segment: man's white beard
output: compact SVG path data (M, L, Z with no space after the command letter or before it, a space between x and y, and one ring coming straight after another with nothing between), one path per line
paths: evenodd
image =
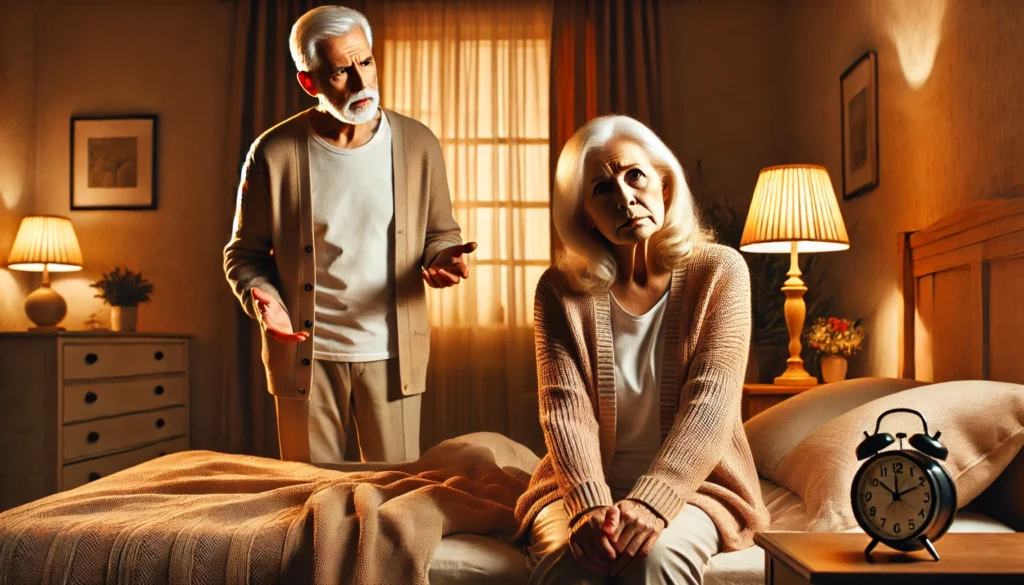
M342 122L354 125L365 123L373 119L377 114L379 102L379 92L372 88L367 88L351 96L342 107L338 107L322 94L319 95L321 106ZM371 100L369 104L360 108L352 108L354 103L367 98Z

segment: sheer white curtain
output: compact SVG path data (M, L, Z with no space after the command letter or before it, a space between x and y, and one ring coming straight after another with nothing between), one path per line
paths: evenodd
M501 432L540 451L544 445L537 418L536 379L532 329L535 282L550 263L549 172L549 82L551 2L526 0L450 1L389 1L384 4L381 62L381 91L383 105L423 122L438 136L443 148L454 210L466 241L479 241L478 251L469 257L471 277L454 288L431 292L428 300L433 328L431 362L423 408L423 449L452 436L480 430Z

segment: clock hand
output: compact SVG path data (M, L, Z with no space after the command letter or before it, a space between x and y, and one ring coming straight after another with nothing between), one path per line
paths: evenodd
M916 489L921 486L915 486L913 487L900 492L898 492L894 495L901 496L904 494L908 493Z
M885 485L883 481L879 481L879 485L888 492L892 495L895 496L896 492Z
M899 500L900 494L898 483L898 474L894 474L894 478L895 492L893 495L894 499Z

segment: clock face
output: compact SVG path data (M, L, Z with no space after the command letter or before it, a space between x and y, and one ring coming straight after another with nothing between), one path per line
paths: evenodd
M873 536L890 540L901 540L914 537L922 533L933 516L936 504L936 490L931 479L914 460L894 452L869 461L856 486L856 504L860 510L860 516L866 524L865 529Z

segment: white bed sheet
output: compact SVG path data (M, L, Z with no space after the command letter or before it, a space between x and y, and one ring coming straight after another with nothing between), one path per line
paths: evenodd
M525 585L529 577L525 557L519 548L493 538L468 533L443 538L437 549L429 573L430 585ZM755 546L744 550L716 555L707 566L704 575L704 585L760 585L764 583L764 551ZM789 490L762 478L761 483L762 497L771 515L771 531L802 531L808 522L806 510L800 497ZM973 511L960 510L949 532L1014 532L1011 528L987 516ZM858 527L847 532L861 532Z

